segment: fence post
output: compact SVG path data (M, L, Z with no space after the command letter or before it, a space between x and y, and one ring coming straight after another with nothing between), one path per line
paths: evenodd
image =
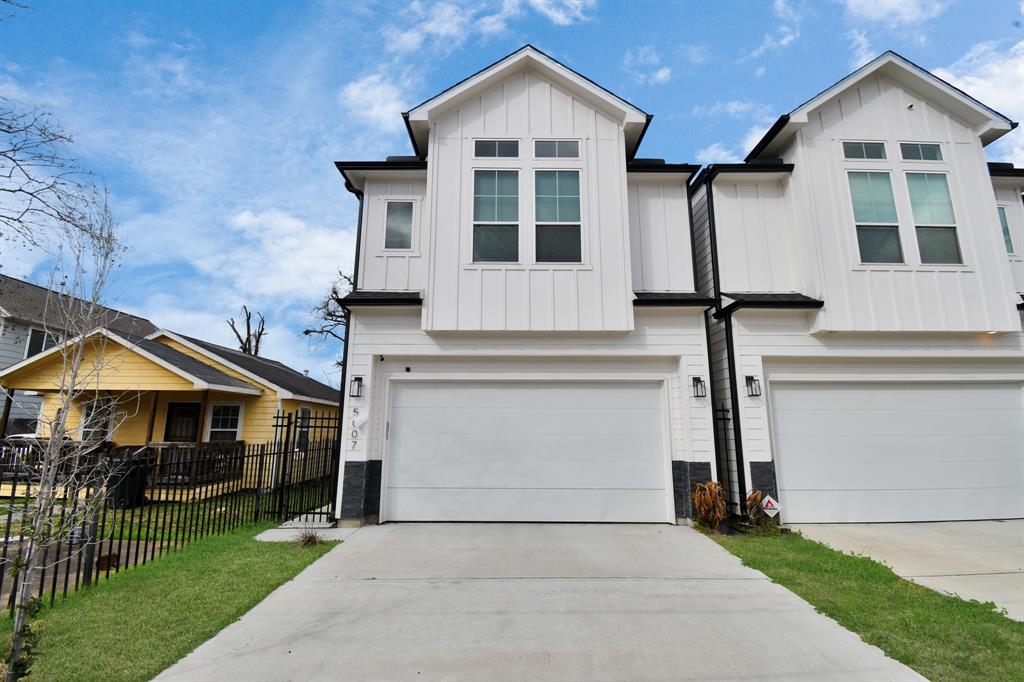
M287 463L289 459L293 420L292 419L293 413L288 413L285 422L285 432L284 439L281 445L279 474L277 482L278 488L278 523L285 521L286 509L285 496L287 481L286 482Z

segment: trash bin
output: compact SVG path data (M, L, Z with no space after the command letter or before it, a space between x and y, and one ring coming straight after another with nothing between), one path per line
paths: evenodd
M145 494L147 479L154 467L154 457L139 457L123 462L113 476L108 487L107 504L119 509L124 509L142 506L146 502Z

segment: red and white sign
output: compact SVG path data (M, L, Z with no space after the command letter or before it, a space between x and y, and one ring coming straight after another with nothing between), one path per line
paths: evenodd
M779 512L781 508L778 502L770 495L766 495L762 500L761 504L763 512L771 518L774 518Z

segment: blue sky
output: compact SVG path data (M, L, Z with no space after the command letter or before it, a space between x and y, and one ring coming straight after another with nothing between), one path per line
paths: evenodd
M399 113L528 42L656 116L639 154L685 163L739 160L771 121L886 49L894 49L1016 120L1024 119L1024 36L1020 1L867 0L743 2L613 2L606 0L497 0L313 3L283 2L29 2L32 6L0 22L0 93L27 105L46 105L75 137L75 150L108 184L129 251L111 291L113 303L165 326L217 342L232 342L224 320L244 304L266 313L270 328L266 354L330 380L339 345L312 346L300 333L310 320L310 309L339 269L351 270L356 207L331 162L411 153ZM46 254L0 241L0 272L44 280L48 270ZM1024 133L1017 131L988 149L990 158L1024 164Z

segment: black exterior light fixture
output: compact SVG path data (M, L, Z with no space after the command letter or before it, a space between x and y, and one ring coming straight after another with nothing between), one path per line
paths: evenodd
M351 379L349 387L348 396L354 398L359 398L363 397L363 392L364 386L363 377L359 376L356 376Z
M693 398L703 398L707 397L707 388L705 382L701 377L693 377L692 382Z
M761 386L758 378L749 374L745 378L748 397L760 397L762 394Z

